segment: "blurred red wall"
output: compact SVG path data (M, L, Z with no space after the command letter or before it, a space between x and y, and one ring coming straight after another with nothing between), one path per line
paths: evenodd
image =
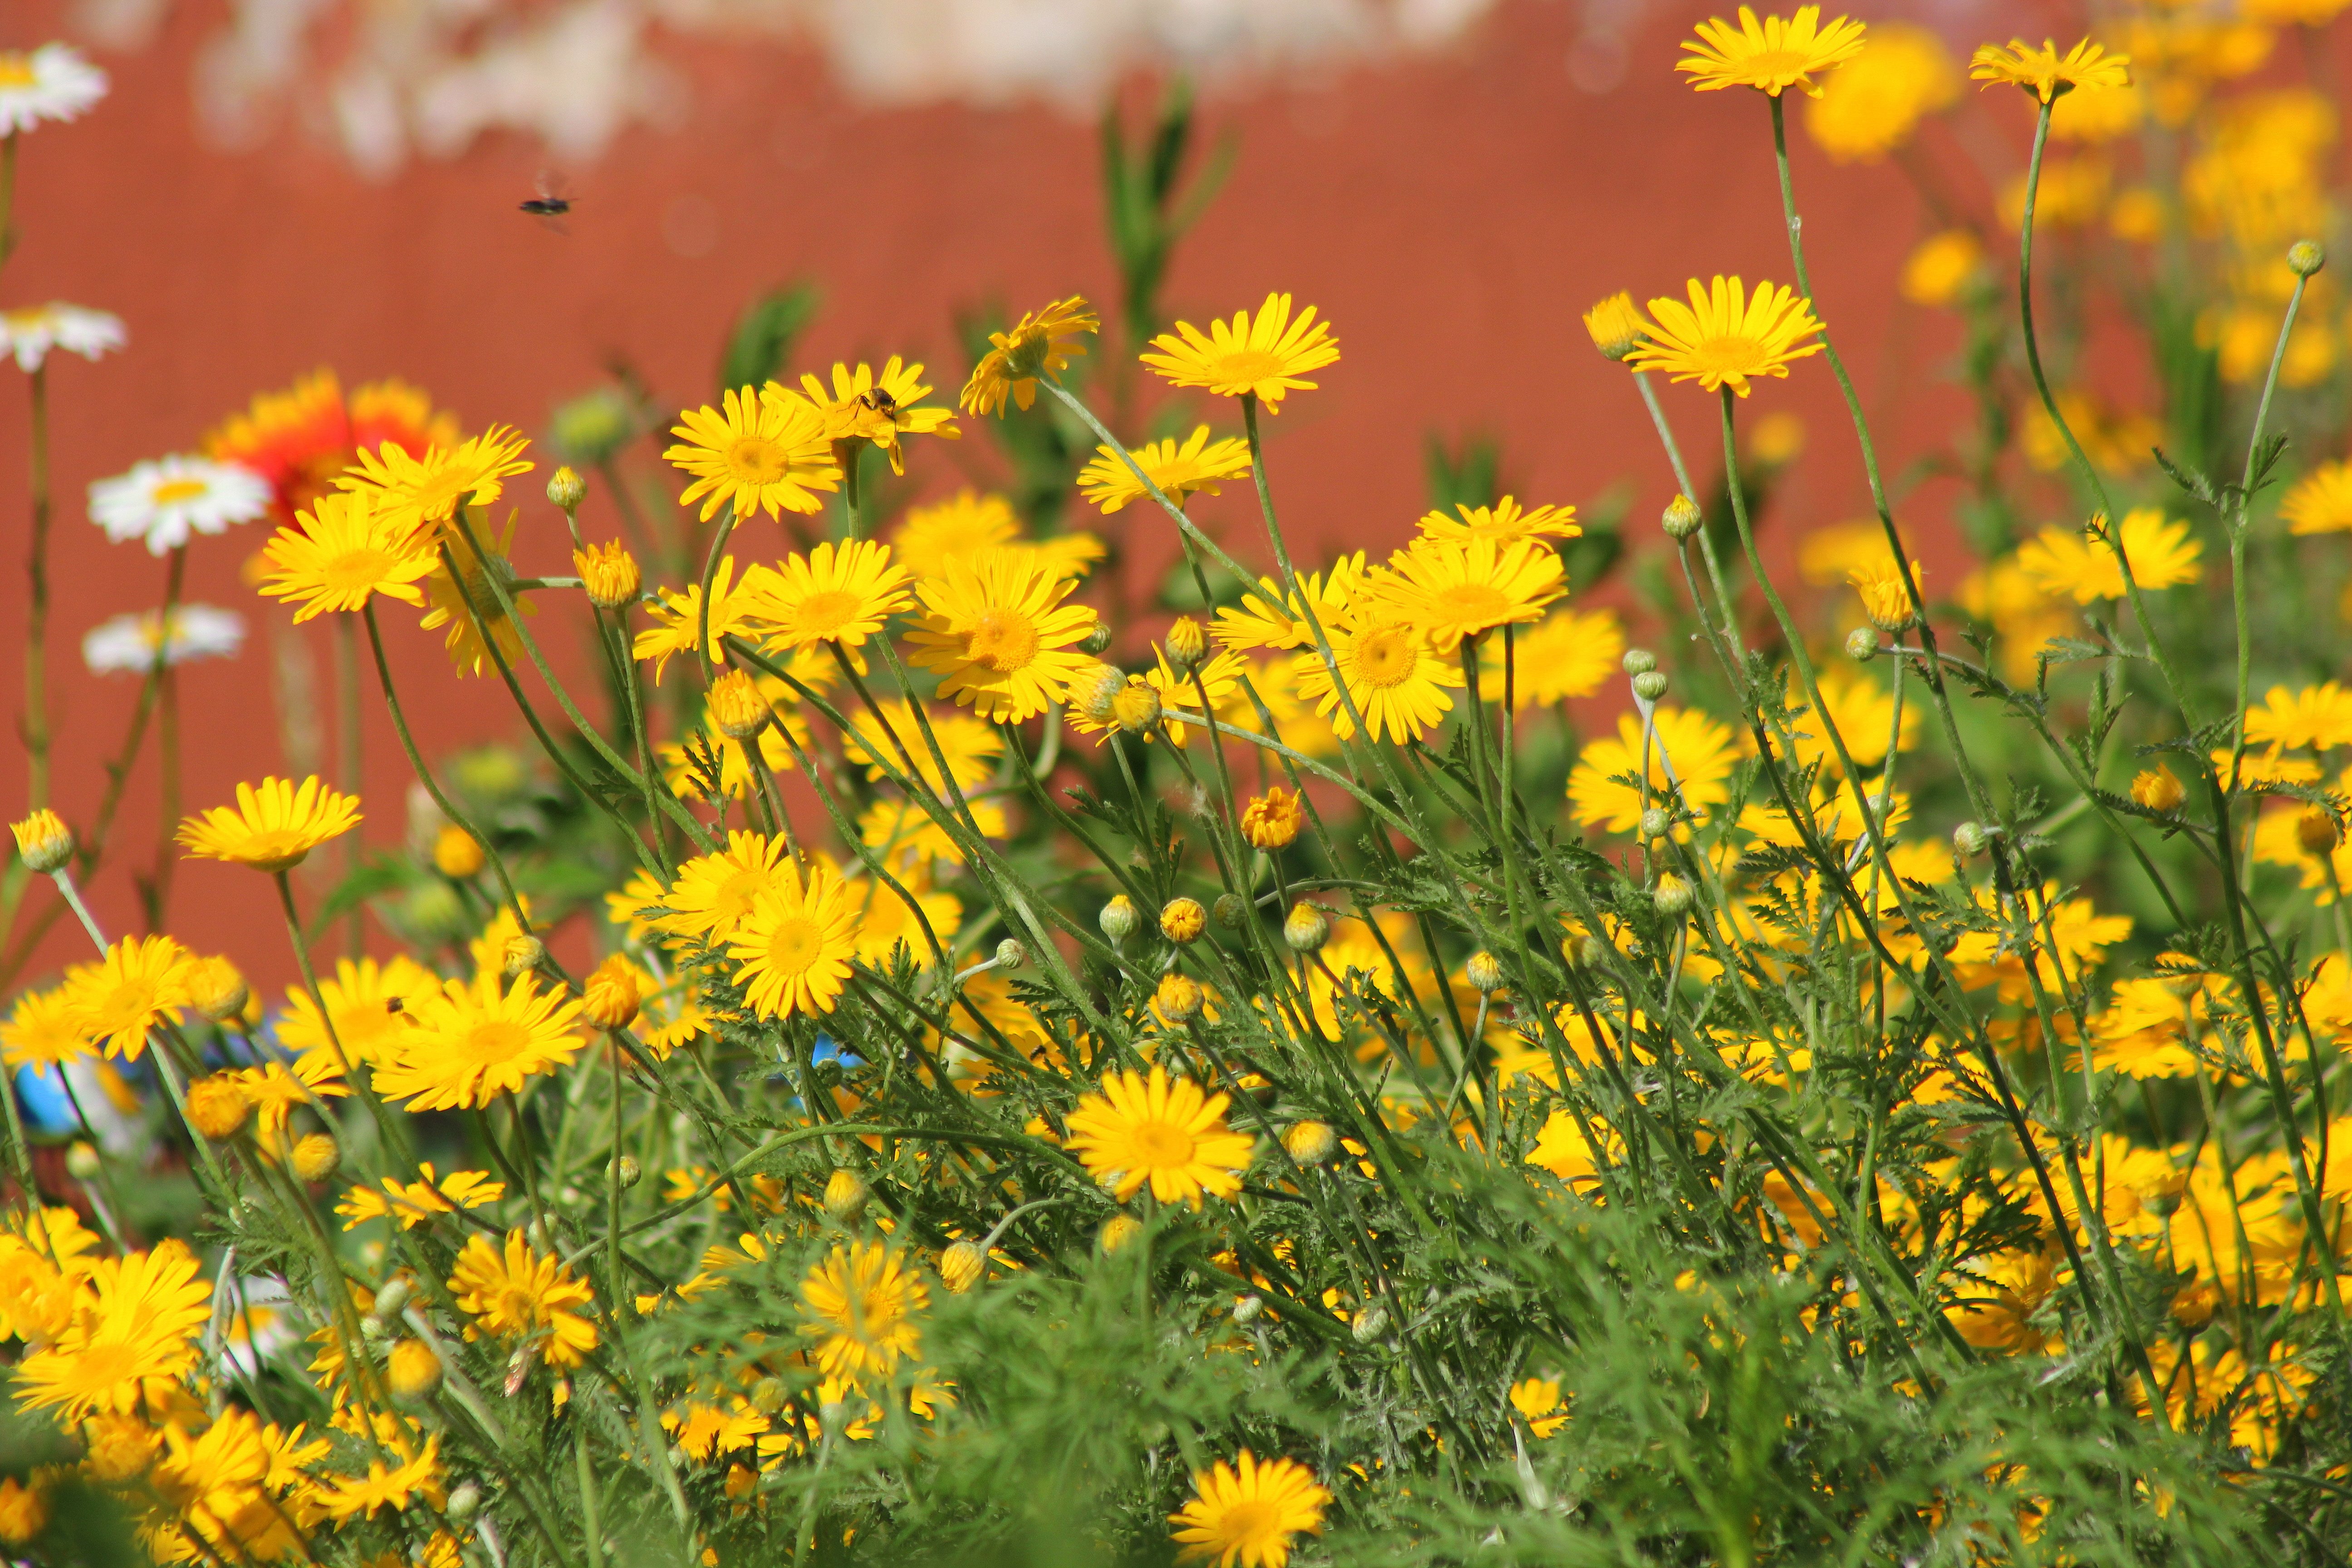
M724 332L754 292L800 275L823 285L825 309L796 356L803 365L900 351L931 362L945 396L959 384L950 309L994 297L1017 309L1073 291L1116 298L1101 236L1094 128L1044 109L860 110L805 56L773 47L677 46L696 89L681 130L629 132L601 163L568 171L581 205L566 238L517 214L541 156L513 139L372 185L290 132L245 155L204 152L192 133L187 77L199 21L184 7L154 48L102 58L114 90L86 120L25 138L16 206L23 244L0 278L0 304L60 298L121 313L131 345L98 365L58 355L51 376L58 512L51 659L59 806L88 813L138 683L84 672L78 640L98 620L157 602L164 566L87 523L86 484L196 440L250 395L323 363L352 382L394 374L417 382L476 429L496 418L539 429L553 402L595 383L608 353L632 358L666 397L706 400ZM1167 303L1197 320L1288 289L1333 321L1345 357L1273 423L1273 482L1303 554L1401 542L1423 505L1423 437L1494 430L1522 497L1585 502L1621 477L1636 485L1633 535L1642 549L1672 484L1625 374L1591 352L1577 313L1607 291L1676 292L1691 272L1788 278L1763 100L1747 92L1693 95L1670 68L1695 9L1659 11L1637 35L1624 84L1603 95L1570 84L1573 6L1512 0L1449 52L1206 101L1204 129L1238 135L1238 168L1175 264ZM1821 311L1842 337L1871 406L1897 433L1922 428L1949 395L1919 374L1948 327L1894 303L1895 270L1927 223L1913 191L1892 167L1836 168L1792 135ZM242 611L255 629L244 657L185 669L185 800L192 810L284 763L267 703L277 609L238 584L259 528L193 550L188 596ZM1866 510L1850 426L1818 359L1756 394L1747 414L1794 410L1812 437L1777 508L1778 538ZM281 984L291 969L267 879L237 868L190 861L178 870L173 927ZM389 637L429 751L521 731L495 681L453 681L436 643L394 605ZM5 369L0 391L0 625L22 626L26 462L25 377ZM135 920L128 872L152 863L157 831L152 752L92 900L112 935ZM366 736L369 840L396 843L408 771L373 702ZM521 565L563 570L561 520L536 497L546 465L527 485ZM58 5L17 0L0 19L0 46L56 37ZM1665 393L1689 449L1711 450L1712 401L1685 387ZM971 438L919 459L938 489L986 453ZM1935 556L1951 556L1934 489L1906 520ZM12 714L22 701L19 637L0 637L0 689ZM1969 189L1985 182L1940 128L1929 150ZM1242 490L1199 507L1254 541ZM1168 551L1161 521L1139 507L1108 521ZM0 774L0 809L19 816L26 783L15 756ZM30 974L88 954L60 929ZM717 226L689 257L670 242L698 218ZM1999 158L2006 118L1978 139ZM592 500L592 532L619 531Z

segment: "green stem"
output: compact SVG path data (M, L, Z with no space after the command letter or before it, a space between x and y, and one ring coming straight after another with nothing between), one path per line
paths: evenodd
M29 597L26 635L26 705L23 735L28 767L27 812L37 811L49 805L51 733L47 716L46 674L47 628L49 606L48 546L52 508L49 491L48 422L45 364L30 372L29 381L31 437L29 456L31 528L28 561ZM12 164L16 137L6 139Z

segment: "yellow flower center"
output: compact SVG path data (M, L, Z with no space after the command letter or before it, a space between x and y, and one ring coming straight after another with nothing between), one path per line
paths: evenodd
M969 634L967 658L1002 676L1014 673L1029 665L1039 652L1040 637L1034 623L1018 610L999 608L988 611L978 619Z
M720 884L711 900L712 912L722 916L725 925L732 925L749 912L759 893L770 885L765 870L746 868L736 872Z
M1282 358L1271 351L1244 349L1223 355L1213 363L1212 371L1218 382L1234 384L1253 384L1283 377L1286 368Z
M1499 624L1511 616L1514 606L1509 597L1491 584L1473 582L1453 584L1435 595L1447 619L1455 625L1481 628Z
M466 1032L458 1054L469 1064L485 1065L503 1063L518 1058L527 1050L530 1043L530 1032L520 1024L508 1019L487 1019L474 1025Z
M0 52L0 89L16 89L32 87L37 83L37 78L30 64L28 57L21 52Z
M361 545L329 557L323 562L320 575L323 585L331 592L347 594L368 592L384 579L396 563L389 552L372 545Z
M511 1331L526 1328L537 1321L539 1304L535 1296L525 1284L509 1279L495 1297L489 1317L494 1325Z
M1131 1147L1140 1165L1146 1169L1181 1168L1192 1163L1195 1151L1195 1141L1187 1130L1166 1121L1145 1121L1134 1127L1129 1135Z
M737 482L761 485L776 483L784 478L789 467L789 454L782 446L764 437L751 435L738 437L726 451L725 461L730 473Z
M1355 668L1364 682L1385 689L1401 684L1413 674L1417 664L1417 650L1412 634L1407 627L1397 626L1379 628L1360 637L1354 650Z
M1810 61L1805 54L1791 49L1767 49L1757 52L1739 63L1743 75L1751 79L1765 80L1792 79L1806 73Z
M784 973L794 974L803 973L818 962L824 952L824 934L816 922L803 916L794 915L779 920L768 939L767 956L770 968Z
M155 486L151 492L151 500L153 505L160 507L184 502L205 495L210 487L205 480L191 479L179 479L165 481Z
M844 590L826 590L812 594L801 602L794 616L796 628L802 635L821 639L836 637L842 628L857 619L863 603L860 596Z
M1279 1510L1276 1504L1260 1499L1230 1503L1214 1527L1223 1544L1248 1549L1263 1547L1282 1533Z
M283 869L299 861L306 856L310 847L299 831L287 826L250 831L236 847L236 858L247 865L268 870Z
M1769 357L1766 347L1752 337L1736 333L1711 337L1691 346L1689 358L1709 374L1726 378L1753 374Z

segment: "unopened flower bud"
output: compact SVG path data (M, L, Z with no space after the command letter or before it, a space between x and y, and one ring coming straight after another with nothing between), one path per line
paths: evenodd
M994 953L994 962L999 970L1009 971L1018 970L1025 964L1027 954L1024 945L1016 939L1008 937L999 942Z
M362 1336L372 1344L380 1343L386 1336L386 1327L383 1321L372 1316L362 1316L359 1321L359 1327Z
M625 1029L636 1018L641 1005L641 992L635 967L624 954L614 953L602 962L583 983L583 1016L595 1026L610 1031Z
M11 825L18 853L28 870L42 875L53 874L66 866L75 851L74 834L55 811L44 808Z
M378 1289L370 1307L370 1314L381 1321L388 1322L397 1319L415 1294L413 1283L407 1276L396 1276Z
M95 1148L87 1141L77 1141L69 1146L66 1158L66 1164L68 1173L78 1181L88 1182L94 1180L101 1173L103 1167L101 1159Z
M591 603L598 608L611 610L623 608L638 601L642 589L642 571L636 560L619 540L591 545L583 552L574 552L572 558Z
M2296 842L2305 854L2315 859L2332 854L2342 837L2336 818L2325 808L2315 806L2305 810L2298 816L2295 826Z
M1387 1314L1382 1306L1375 1302L1356 1316L1352 1328L1353 1338L1359 1344L1367 1344L1376 1342L1384 1332L1388 1325Z
M1690 908L1694 898L1694 890L1689 883L1671 871L1662 874L1652 893L1653 902L1660 912L1670 917L1682 915Z
M1638 824L1639 834L1645 839L1654 840L1665 837L1672 826L1670 816L1662 808L1653 807L1643 812Z
M634 1156L624 1154L619 1159L616 1170L611 1161L607 1162L607 1177L615 1181L625 1190L634 1187L641 1178L642 1171L638 1162Z
M1700 509L1688 496L1677 493L1668 504L1662 514L1661 526L1668 537L1679 542L1686 540L1698 531L1704 521Z
M192 1006L207 1020L215 1024L226 1023L244 1014L252 996L246 979L226 957L213 956L197 959L184 968L182 978Z
M2321 270L2325 264L2325 250L2319 243L2307 239L2295 242L2289 248L2286 258L2288 266L2299 278L2309 278Z
M1244 837L1255 847L1269 851L1283 848L1295 842L1306 820L1301 795L1277 785L1247 802L1241 815L1240 823Z
M2132 779L2129 788L2130 796L2136 804L2152 811L2169 812L2179 806L2185 798L2185 790L2176 776L2168 769L2159 764L2139 773Z
M575 511L584 499L586 491L585 480L568 464L558 468L548 482L546 492L551 502L567 512Z
M1296 1122L1281 1135L1285 1151L1294 1163L1303 1167L1320 1165L1332 1157L1338 1149L1338 1139L1333 1130L1325 1122L1308 1120Z
M544 942L537 936L527 933L520 933L507 940L503 952L503 972L506 978L514 979L537 969L546 959L547 952Z
M754 679L745 671L731 668L720 674L710 685L707 700L711 718L724 734L732 739L744 740L756 736L771 719L770 704Z
M1283 932L1285 942L1295 952L1316 953L1325 945L1330 936L1330 922L1327 913L1320 906L1303 899L1294 906L1284 924Z
M1238 1325L1246 1326L1261 1316L1264 1307L1263 1298L1254 1293L1241 1297L1235 1301L1231 1313L1234 1321Z
M1576 945L1575 963L1587 969L1598 967L1606 956L1608 948L1597 935L1587 934Z
M1215 901L1212 909L1213 917L1221 928L1228 930L1240 930L1248 919L1251 906L1248 900L1240 894L1229 891L1220 896Z
M1108 724L1115 721L1115 703L1127 684L1127 676L1114 666L1098 665L1092 672L1082 676L1073 685L1077 708L1087 717L1097 723Z
M1465 977L1472 987L1483 994L1490 994L1504 988L1504 975L1501 964L1493 952L1482 951L1473 953L1465 964Z
M1159 927L1168 940L1182 945L1197 941L1205 927L1206 912L1199 901L1188 897L1180 897L1167 901L1160 913Z
M1121 942L1139 926L1139 912L1129 896L1121 894L1115 896L1103 905L1097 918L1098 925L1106 937L1114 943Z
M1121 1214L1114 1215L1104 1223L1098 1230L1097 1239L1099 1249L1107 1255L1116 1252L1133 1242L1142 1234L1142 1223L1131 1215Z
M1635 696L1643 700L1654 703L1665 695L1669 688L1669 679L1665 673L1654 668L1641 672L1633 678L1632 689Z
M307 1135L297 1141L292 1150L291 1164L296 1175L304 1183L317 1183L324 1180L333 1173L339 1163L341 1152L337 1142L331 1135L322 1132Z
M941 1281L951 1293L961 1294L969 1291L983 1279L988 1261L987 1252L977 1243L967 1240L957 1242L942 1251L938 1264Z
M1624 673L1630 677L1636 677L1655 669L1658 663L1654 655L1643 648L1630 648L1623 654L1621 662Z
M481 1504L481 1491L478 1483L469 1479L460 1483L450 1490L442 1514L450 1523L462 1525L472 1520L478 1511Z
M444 1373L439 1359L429 1345L418 1339L407 1338L394 1343L387 1359L387 1384L395 1399L414 1403L426 1399L439 1387Z
M855 1173L846 1169L835 1169L829 1177L823 1196L823 1207L831 1217L844 1224L854 1223L862 1214L870 1197L870 1187Z
M253 1105L247 1089L234 1072L222 1072L197 1080L187 1087L185 1100L187 1118L191 1125L206 1139L217 1142L234 1138L245 1126Z
M1960 823L1952 832L1952 844L1958 854L1964 858L1973 857L1983 852L1988 842L1988 836L1984 828L1975 821Z
M1181 616L1170 626L1164 647L1170 664L1179 674L1188 674L1207 657L1208 638L1201 623L1189 616Z
M1172 971L1162 977L1155 992L1153 1005L1158 1013L1171 1024L1186 1024L1199 1016L1203 1006L1203 994L1198 983L1181 973Z
M1162 708L1160 694L1157 688L1139 678L1127 680L1113 696L1110 706L1112 720L1122 731L1130 735L1146 735L1160 722Z
M1114 635L1108 624L1098 617L1078 646L1085 654L1098 658L1109 647Z
M1637 347L1642 328L1642 319L1633 304L1629 291L1622 291L1601 300L1583 314L1582 321L1595 346L1603 356L1613 363L1622 363Z
M1874 627L1857 626L1848 634L1844 643L1844 650L1849 658L1858 662L1868 662L1876 656L1881 648Z
M454 880L465 880L478 874L486 863L486 854L479 841L467 830L455 824L445 824L436 832L432 850L432 858L436 870Z

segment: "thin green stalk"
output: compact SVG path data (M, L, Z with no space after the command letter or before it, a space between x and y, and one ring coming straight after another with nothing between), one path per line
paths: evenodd
M26 705L22 734L28 767L27 812L37 811L49 805L51 732L47 714L46 665L49 593L48 553L51 511L49 487L48 421L45 363L29 374L30 440L29 457L31 528L28 552L29 599L26 626ZM16 139L13 133L6 141L11 170Z
M337 758L340 789L356 798L363 798L362 733L357 627L346 614L335 617L332 644L341 737ZM346 954L356 962L365 951L365 900L354 900L348 919L345 945ZM343 873L346 879L355 878L362 868L364 847L361 834L348 834L342 851Z

